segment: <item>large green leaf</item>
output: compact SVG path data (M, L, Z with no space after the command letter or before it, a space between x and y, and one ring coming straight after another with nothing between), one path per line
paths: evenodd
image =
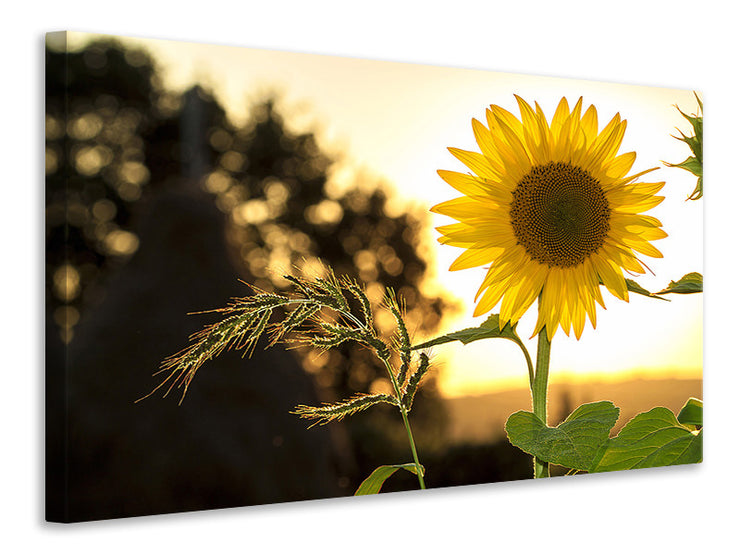
M696 272L692 272L685 275L677 281L671 281L669 285L664 289L655 293L657 295L661 295L669 293L684 294L703 292L703 277L701 273Z
M596 472L696 463L702 461L702 432L695 433L680 424L673 413L665 407L655 407L649 411L638 415L626 424L618 436L605 442L589 471Z
M519 342L519 339L515 331L516 325L512 326L507 323L501 330L500 326L498 313L490 316L478 327L472 328L468 328L441 336L426 342L413 346L411 350L416 350L430 347L454 341L461 341L464 345L481 339L494 338L504 338Z
M691 425L699 427L703 426L703 402L700 400L692 397L688 399L677 416L677 420L684 425Z
M361 484L355 493L354 496L377 494L380 490L386 480L398 470L403 469L417 475L417 469L415 463L405 463L407 464L389 465L383 465L375 469ZM422 475L425 472L422 466Z
M510 416L505 427L510 442L524 451L544 461L579 470L589 470L602 444L608 439L610 430L615 424L619 415L619 409L607 400L582 405L570 414L567 419L556 428L547 427L533 412L519 411Z
M641 286L636 282L626 278L627 289L632 292L652 298L669 301L660 295L665 295L670 293L677 294L684 294L699 293L703 292L703 277L701 273L696 272L692 272L685 275L677 281L671 281L667 287L657 292L653 293Z

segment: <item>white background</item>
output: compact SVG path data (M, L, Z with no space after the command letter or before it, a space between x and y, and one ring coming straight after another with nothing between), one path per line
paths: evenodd
M504 3L458 0L436 9L431 2L374 1L369 3L333 1L225 2L210 0L204 13L192 5L135 0L107 4L100 2L23 2L7 13L2 48L2 185L2 341L3 363L1 514L2 550L7 553L204 553L255 551L262 553L410 551L568 553L728 552L736 544L738 473L737 411L740 366L736 357L737 263L738 149L737 20L727 2L621 2L617 4L572 1ZM701 90L706 106L705 166L708 195L705 199L705 344L706 462L697 466L552 480L542 483L515 483L391 495L140 518L75 525L46 524L43 519L43 33L55 30L75 30L377 59Z

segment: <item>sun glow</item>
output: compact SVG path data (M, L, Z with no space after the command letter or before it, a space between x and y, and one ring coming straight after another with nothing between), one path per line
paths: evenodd
M662 161L681 162L689 154L685 144L673 138L677 128L689 134L690 129L674 105L688 113L697 111L692 91L614 84L323 56L132 38L122 42L147 48L161 65L166 86L180 91L199 80L210 88L236 121L245 121L249 98L270 89L281 91L280 101L291 127L316 130L323 149L345 152L345 159L338 176L369 168L392 183L400 200L393 202L397 211L410 204L430 207L450 198L449 186L436 174L439 167L467 173L467 168L452 158L446 148L452 145L469 150L477 149L470 128L471 119L484 117L487 106L497 103L513 113L517 107L513 94L539 102L549 119L561 98L566 97L571 106L581 97L609 116L618 113L628 124L620 152L638 152L635 168L659 167L651 181L665 181L665 201L649 213L660 219L668 236L657 244L664 258L648 262L651 271L634 279L653 292L691 271L703 272L703 202L685 202L696 182L686 171L663 166ZM606 310L597 309L597 330L586 327L579 341L559 333L553 342L551 373L554 382L560 376L614 378L635 375L654 377L701 377L702 360L702 295L673 295L668 303L631 294L628 303L605 298ZM521 352L508 341L484 341L465 346L455 342L436 348L433 361L439 362L440 389L445 396L488 392L513 385L527 387L526 370ZM441 333L479 325L486 316L473 318L474 297L486 270L448 271L459 249L435 245L437 235L433 227L451 223L447 216L432 214L424 247L434 261L428 286L462 302L463 312L443 318ZM331 200L307 209L306 217L318 221L341 218ZM532 353L536 352L536 342L528 337L536 322L536 306L525 314L518 327ZM88 173L97 171L106 152L80 152L77 163ZM243 203L236 212L245 221L263 217L270 207ZM96 121L76 122L74 133L96 133ZM100 36L70 33L71 49ZM127 251L136 248L128 238L120 237L110 248ZM75 289L69 274L63 275L57 284L71 295ZM225 186L217 173L206 181L210 191ZM144 178L132 167L127 175L133 188ZM393 267L404 263L391 253L385 253L383 263ZM232 156L228 164L240 164L240 159Z

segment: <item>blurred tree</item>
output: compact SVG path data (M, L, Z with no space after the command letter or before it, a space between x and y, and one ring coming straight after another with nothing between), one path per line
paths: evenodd
M242 258L256 285L266 290L279 289L289 284L280 277L285 273L303 272L307 275L321 270L318 261L324 261L338 273L360 279L377 302L381 300L387 286L402 295L406 305L409 328L423 334L434 333L444 311L454 309L453 304L438 297L425 296L420 289L428 267L420 247L426 213L422 208L391 216L388 204L394 200L380 181L366 176L351 184L331 183L330 172L333 162L319 148L312 133L295 134L288 130L273 97L253 107L251 121L228 140L220 128L213 132L210 141L224 149L217 167L206 179L205 187L216 194L218 205L232 214L231 244ZM385 369L364 348L348 344L324 354L308 349L300 351L304 368L315 375L329 402L357 392L390 389ZM394 411L379 408L347 421L360 468L356 477L360 479L375 466L407 455L407 439ZM427 449L441 447L446 418L431 377L425 384L415 414L420 441ZM382 333L391 334L395 323L389 314L381 314L376 322Z
M145 164L145 143L142 135L157 122L153 110L160 88L150 57L141 50L123 50L115 42L96 42L79 52L67 52L66 48L46 50L46 176L47 308L61 329L62 338L68 342L85 306L101 291L95 287L102 272L119 267L138 248L138 238L130 231L133 207L150 181L150 170Z
M289 131L277 107L278 98L270 97L252 107L250 121L242 127L233 124L213 96L197 85L182 95L163 89L152 59L146 52L108 41L95 41L78 51L47 49L46 171L47 175L47 307L66 342L73 340L75 326L104 295L104 281L135 253L140 243L132 223L139 203L157 189L180 183L183 177L201 185L227 217L229 248L244 280L267 290L286 287L282 272L318 272L322 260L338 273L358 277L378 302L388 286L405 298L410 328L422 334L433 333L443 312L455 308L445 299L423 295L421 286L428 268L420 247L425 210L408 210L397 216L387 208L393 197L377 178L359 178L353 185L329 183L334 161L319 148L314 133ZM384 372L362 348L346 347L321 356L307 349L298 352L303 367L316 378L326 400L345 397L354 392L389 388ZM356 467L350 482L355 485L373 466L405 457L407 446L396 414L378 409L347 421ZM420 445L439 448L446 419L431 376L414 408L413 423ZM392 318L377 320L381 333L391 332Z

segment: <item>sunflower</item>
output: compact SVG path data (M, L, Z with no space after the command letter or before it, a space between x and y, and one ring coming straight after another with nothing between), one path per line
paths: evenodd
M539 296L539 313L534 336L545 326L550 341L559 325L568 336L571 328L580 339L587 314L592 326L596 326L596 301L604 308L601 285L618 298L628 302L628 292L623 270L639 275L646 271L638 256L663 257L650 242L667 236L659 219L641 213L655 207L665 198L655 195L665 184L635 181L657 167L628 176L637 155L633 152L617 155L627 124L618 114L599 132L596 107L591 105L582 115L582 97L571 111L565 97L560 102L550 124L537 102L534 108L515 94L522 120L496 104L486 111L487 127L473 118L473 130L481 153L449 148L450 152L473 172L469 174L440 170L439 175L464 196L438 204L430 210L453 218L460 223L441 226L439 242L465 249L449 268L456 271L490 264L476 297L475 316L487 313L500 303L500 324L516 323Z

